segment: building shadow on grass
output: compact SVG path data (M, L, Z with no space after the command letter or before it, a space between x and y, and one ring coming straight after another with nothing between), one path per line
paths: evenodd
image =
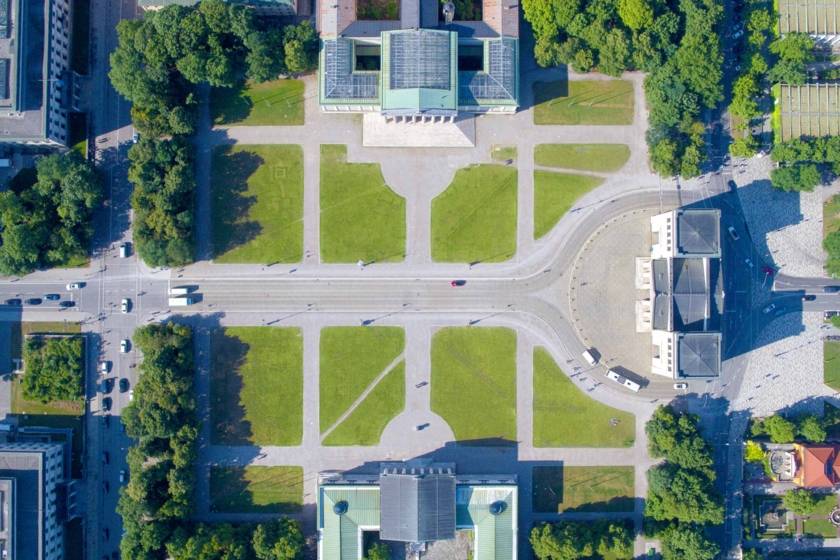
M211 354L210 363L210 392L209 396L211 425L211 440L212 444L231 445L251 445L253 436L251 424L245 417L246 412L241 400L241 394L243 386L240 369L244 364L250 346L237 337L228 335L220 326L209 333Z
M250 513L279 514L300 513L302 509L301 503L280 500L272 503L256 503L254 494L251 488L251 482L247 479L245 467L211 467L210 476L210 511L214 513ZM302 496L302 478L298 476L296 472L290 471L282 477L272 476L271 482L278 487L283 488L299 489Z
M220 146L213 152L213 175L211 181L211 186L213 197L213 254L218 256L236 248L256 238L262 231L261 225L257 222L248 219L249 212L256 203L256 197L247 195L248 180L265 162L263 158L254 153L246 151L233 152L231 146Z

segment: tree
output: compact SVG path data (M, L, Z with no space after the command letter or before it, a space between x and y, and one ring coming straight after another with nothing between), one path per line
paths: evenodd
M662 457L685 468L702 469L710 473L710 468L713 462L710 448L699 432L697 425L697 416L676 412L671 406L659 406L645 428L649 439L648 444L650 454L654 457Z
M803 85L807 78L806 65L814 59L814 40L805 33L789 33L770 44L770 50L779 57L769 74L771 81L795 85Z
M720 497L713 488L710 478L699 472L666 463L648 470L649 491L645 508L647 515L658 521L674 520L689 523L723 523L723 508Z
M619 0L618 5L618 12L622 20L631 30L636 31L649 27L653 24L654 18L654 12L650 3L646 0Z
M764 432L769 436L772 442L777 443L790 443L795 439L796 427L794 423L779 415L774 415L765 419L761 424Z
M795 514L802 516L807 516L813 514L819 502L817 495L805 488L799 488L788 491L784 494L782 500L785 507Z
M668 528L662 532L661 537L663 560L714 560L720 551L719 546L705 537L701 529L693 525L676 525Z
M79 399L83 394L83 339L79 336L51 338L34 336L26 340L23 353L25 372L22 385L24 398L46 404L54 401Z
M368 550L366 558L368 560L390 560L390 551L387 545L381 542L379 542L372 545Z
M171 539L166 548L172 560L247 560L249 556L247 541L243 529L234 527L226 523L210 525L199 524L191 535L184 532L176 533L176 538Z
M814 443L821 443L825 441L827 434L819 418L813 415L806 415L799 420L798 431L801 436L808 441Z
M294 520L284 517L275 521L263 523L257 526L252 537L252 544L255 555L260 560L298 560L302 558L305 540L299 524ZM386 555L382 560L388 560ZM371 560L376 560L371 555Z
M747 549L743 551L742 560L764 560L765 557L756 549Z
M304 21L297 25L288 25L283 30L283 37L285 62L288 72L299 73L313 69L316 65L318 42L317 32L309 21Z
M800 191L811 192L815 187L821 183L821 173L815 164L804 164L798 163L789 166L779 167L771 171L771 182L774 187L786 191Z

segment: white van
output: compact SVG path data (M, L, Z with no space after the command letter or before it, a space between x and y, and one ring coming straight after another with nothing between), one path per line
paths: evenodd
M620 384L634 392L638 392L641 388L639 384L622 376L616 372L611 369L607 371L607 378L615 382Z
M583 357L586 362L591 366L592 366L596 365L598 361L596 359L589 349L586 349L582 354Z
M130 254L130 245L127 243L122 243L119 248L119 254L120 258L127 258Z

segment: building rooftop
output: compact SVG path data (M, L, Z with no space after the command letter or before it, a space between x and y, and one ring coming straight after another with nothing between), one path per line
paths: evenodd
M380 478L380 499L382 515L380 526L380 539L404 542L423 542L455 538L455 474L405 474L384 472Z
M721 334L716 332L686 333L680 335L678 339L678 376L687 378L694 377L716 377L720 375L721 369Z
M800 32L820 36L836 36L840 27L840 1L836 0L778 0L779 28L781 33Z
M703 255L718 256L720 252L720 212L716 209L703 210L699 209L677 211L677 247L680 253L686 255Z
M802 486L810 488L830 488L840 482L840 464L837 464L838 452L838 445L797 445L796 449L798 457L798 471L795 477L796 481Z
M254 7L264 7L268 8L275 7L282 7L294 11L296 8L297 0L226 0L232 3L239 3ZM147 9L160 9L171 5L190 6L197 4L200 0L138 0L137 5L142 8Z

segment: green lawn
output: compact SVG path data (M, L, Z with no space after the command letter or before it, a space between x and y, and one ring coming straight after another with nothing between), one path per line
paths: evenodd
M811 535L828 538L836 538L838 534L837 529L828 519L809 519L804 522L804 532L806 536Z
M572 207L576 200L591 190L603 183L603 179L595 177L536 170L534 174L534 238L539 239L550 231L556 224Z
M840 341L834 341L824 340L824 383L833 389L840 391Z
M613 172L623 168L630 156L630 150L628 146L623 144L540 144L535 147L535 164L540 166L592 171L597 172Z
M211 407L212 440L215 444L238 445L269 445L286 446L299 445L302 439L303 409L302 335L299 328L251 327L230 327L214 331L212 338Z
M631 447L635 438L635 418L632 414L604 405L589 397L574 385L544 348L536 348L534 352L534 390L533 417L534 447Z
M281 79L262 83L248 83L242 88L213 88L211 95L211 107L213 123L217 125L304 125L304 85L302 81Z
M55 401L45 404L35 401L26 400L23 396L22 376L15 376L11 385L11 413L16 414L75 416L80 416L84 414L84 399L69 401ZM24 338L31 334L48 334L81 333L81 327L77 322L32 322L10 323L8 332L10 357L14 359L22 357L22 347Z
M372 391L344 421L323 440L323 444L331 446L362 445L377 445L380 441L381 434L389 422L405 408L405 367L404 362L400 362L380 381Z
M823 237L826 237L830 233L840 230L840 195L835 195L823 203L823 216L824 220L823 225Z
M498 262L506 260L513 256L516 250L517 224L517 170L513 167L490 164L469 166L458 171L449 187L432 201L432 259L439 262Z
M828 516L831 512L838 504L837 494L827 494L820 497L815 508L813 515L821 515Z
M212 161L212 183L213 201L212 205L214 260L220 263L278 263L299 262L302 258L303 229L303 152L299 145L243 145L239 146L220 146L214 151Z
M534 112L534 123L540 125L632 125L634 108L634 96L632 83L625 80L577 80L569 81L564 80L549 82L534 82L535 107Z
M404 351L404 329L397 327L329 327L321 329L320 340L320 429L322 433L332 426L341 417L372 382ZM376 428L358 426L359 422L370 421L381 425L404 407L404 389L388 394L377 385L373 391L347 419L338 428L339 434L335 436L336 440L347 441L355 434L361 434L370 440ZM394 389L398 383L394 379L405 375L400 367L392 371L379 383L386 383L385 387ZM374 435L378 441L379 432Z
M322 261L331 263L382 262L404 260L406 240L406 210L405 199L392 191L384 181L378 163L346 163L346 145L321 145L320 190L320 244Z
M436 332L432 338L431 408L447 422L453 431L456 439L462 441L490 439L516 440L516 332L508 328L458 327L446 327Z
M634 476L634 466L588 466L582 467L541 466L533 468L533 510L540 513L575 512L633 512L635 491Z
M296 466L249 466L245 467L210 467L210 511L224 513L294 513L300 511L303 503L303 468Z
M517 160L517 147L509 145L493 145L491 149L491 159L496 162L505 162L508 160Z

